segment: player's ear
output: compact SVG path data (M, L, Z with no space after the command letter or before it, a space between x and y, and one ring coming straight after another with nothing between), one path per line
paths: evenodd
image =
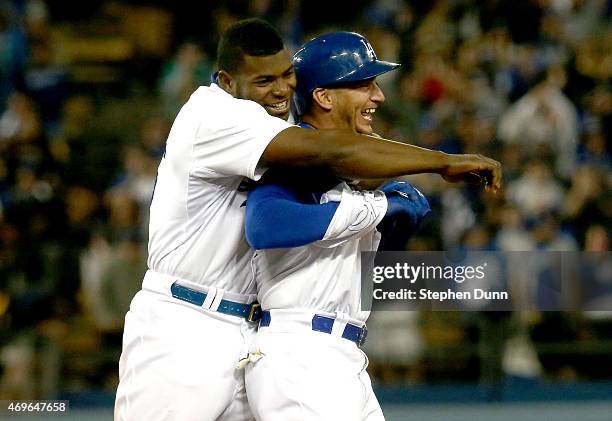
M326 111L331 111L333 103L331 94L330 90L323 88L316 88L312 94L313 101Z
M220 87L231 95L235 97L237 96L237 84L234 78L227 72L223 70L219 70L217 77L217 81Z

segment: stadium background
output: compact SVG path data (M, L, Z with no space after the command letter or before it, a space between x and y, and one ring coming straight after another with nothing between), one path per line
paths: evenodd
M308 38L329 30L353 30L368 36L380 58L402 63L402 68L380 80L388 100L376 115L376 131L382 135L449 152L484 153L504 164L505 190L495 197L470 187L445 185L437 175L409 177L430 198L434 211L422 231L405 246L411 250L493 250L610 251L610 127L612 107L612 2L608 0L440 0L431 2L388 0L325 1L276 0L175 2L98 0L69 4L52 0L0 0L0 399L69 399L78 419L109 418L116 385L123 316L145 270L147 214L157 166L171 122L180 107L196 86L209 83L218 34L239 17L263 16L279 28L292 51ZM380 312L372 315L367 346L371 374L390 419L610 419L612 396L612 312Z

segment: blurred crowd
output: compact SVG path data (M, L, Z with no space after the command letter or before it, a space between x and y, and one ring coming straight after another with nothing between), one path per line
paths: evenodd
M434 211L419 234L405 246L410 250L447 250L458 246L473 250L528 251L609 251L611 226L612 0L441 0L426 2L403 0L341 1L328 14L324 1L276 0L211 1L189 7L163 1L96 1L68 9L54 0L0 0L0 395L15 398L50 396L66 390L115 388L123 317L146 269L148 210L157 168L173 118L195 87L209 83L218 35L236 19L257 15L272 22L282 33L292 51L308 38L329 30L353 30L367 36L382 59L403 63L401 69L379 80L388 101L376 114L376 131L383 136L453 153L482 153L504 163L504 192L491 196L475 186L446 184L435 174L409 177L428 197ZM596 341L612 341L611 316L600 313L482 313L381 312L372 315L368 347L375 379L385 383L499 379L504 373L567 380L612 376L612 371L591 369L603 358ZM554 345L568 341L577 345L561 353ZM584 349L592 364L576 356L576 349Z

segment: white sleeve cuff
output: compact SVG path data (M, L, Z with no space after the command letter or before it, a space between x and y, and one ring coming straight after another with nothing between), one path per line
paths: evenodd
M358 238L372 231L381 222L385 215L387 210L387 200L385 194L380 191L371 191L361 192L352 190L343 183L343 188L341 192L336 188L325 194L321 201L324 203L328 201L341 201L322 240L318 241L317 245L328 248L337 246L349 240Z

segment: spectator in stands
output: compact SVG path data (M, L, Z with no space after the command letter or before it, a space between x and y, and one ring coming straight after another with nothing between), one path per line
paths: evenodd
M0 112L3 112L6 106L6 102L15 89L18 81L22 74L26 59L27 44L26 37L17 12L7 1L0 3Z
M525 227L524 219L515 205L507 205L501 209L501 224L495 238L495 245L497 249L504 251L529 251L536 249L536 244Z
M7 103L7 107L0 117L0 151L12 146L17 148L21 145L34 142L39 139L42 134L42 130L40 118L31 99L23 93L16 92L11 95Z
M212 63L206 54L197 43L190 41L186 41L180 46L172 60L168 62L162 71L160 86L160 91L165 110L168 116L174 116L178 111L180 107L197 87L201 85L207 85L210 80L210 76L212 72Z
M576 108L562 92L566 79L565 71L560 67L552 67L537 74L532 82L532 87L527 94L509 108L499 121L499 138L506 143L518 143L527 151L532 151L541 145L550 149L554 154L556 172L563 177L569 177L575 166L578 137L578 124Z
M518 179L508 183L507 194L509 201L515 205L524 217L537 217L541 214L547 212L560 210L562 204L564 193L563 187L554 177L547 163L538 159L534 159L525 166L523 175Z
M62 67L55 64L54 59L53 49L49 39L35 39L31 41L30 50L30 58L23 75L24 90L31 96L35 103L40 114L42 122L49 133L54 133L59 122L61 109L68 93L68 78L66 72Z

